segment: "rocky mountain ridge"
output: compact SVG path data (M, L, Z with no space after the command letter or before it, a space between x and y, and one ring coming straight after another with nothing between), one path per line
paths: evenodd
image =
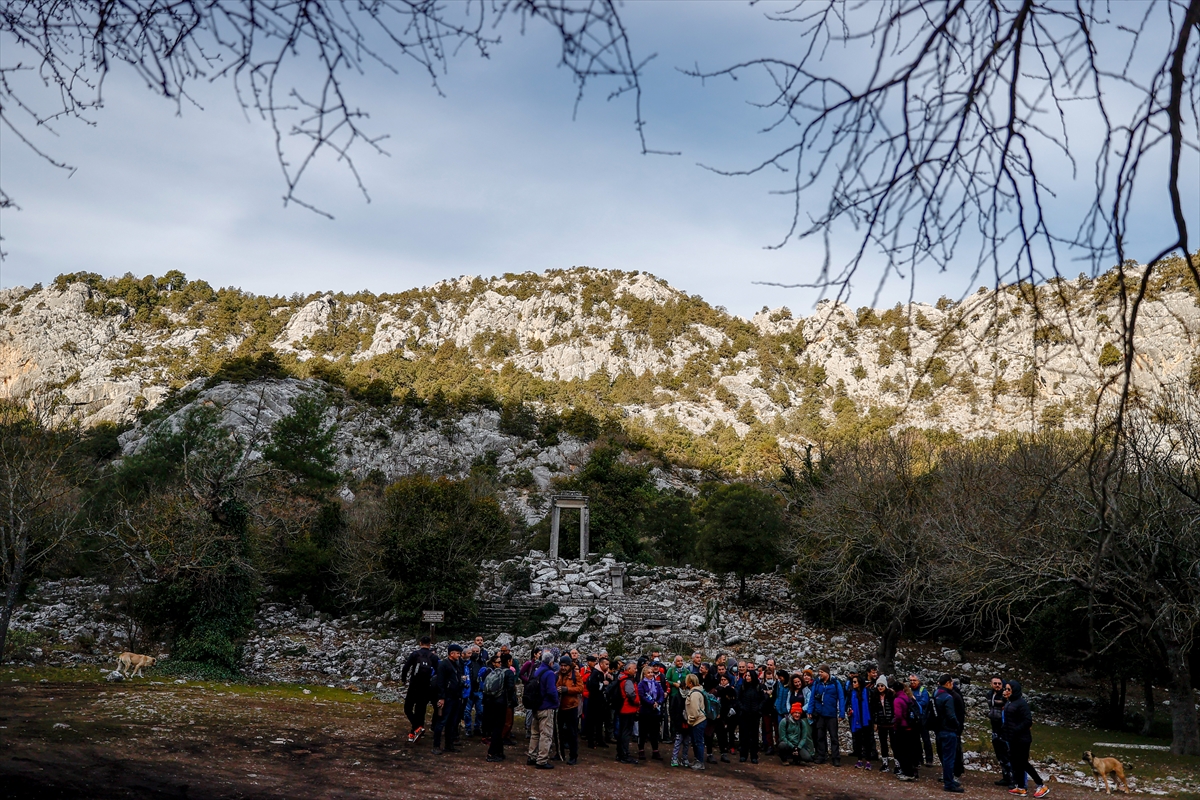
M470 384L559 406L583 402L645 428L720 441L760 434L794 446L835 425L913 426L951 430L971 437L998 431L1088 425L1097 399L1120 367L1120 308L1115 275L981 290L962 302L917 303L881 310L824 302L807 318L777 307L743 320L646 274L576 268L491 278L465 277L396 295L324 295L263 298L182 277L105 279L86 273L60 277L53 286L0 290L0 394L17 398L53 389L85 424L106 420L125 422L234 357L272 352L298 377L328 378L332 372L348 385L380 383L394 396ZM1134 364L1136 389L1149 395L1165 384L1200 384L1200 295L1185 272L1158 267L1150 296L1139 311Z

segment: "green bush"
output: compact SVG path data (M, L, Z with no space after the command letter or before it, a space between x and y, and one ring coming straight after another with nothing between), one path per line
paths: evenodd
M382 564L388 579L394 585L397 610L405 620L416 621L422 609L434 608L446 611L448 624L469 619L475 612L474 592L479 580L479 565L482 560L500 554L510 541L511 526L494 495L478 493L476 483L416 475L403 478L385 490L386 529L382 538Z

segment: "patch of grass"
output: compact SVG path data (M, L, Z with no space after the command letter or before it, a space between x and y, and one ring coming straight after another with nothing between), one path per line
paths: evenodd
M1051 755L1058 763L1061 770L1068 772L1077 770L1091 776L1091 767L1081 761L1083 751L1092 750L1097 756L1118 758L1124 764L1127 774L1137 778L1139 786L1143 788L1153 784L1156 788L1171 791L1172 797L1185 797L1165 778L1172 777L1190 783L1200 783L1200 757L1174 755L1169 752L1096 747L1095 742L1108 742L1164 746L1170 744L1170 739L1142 737L1132 733L1086 728L1034 724L1031 754L1034 760L1042 761ZM967 742L968 748L991 754L990 734L986 734Z

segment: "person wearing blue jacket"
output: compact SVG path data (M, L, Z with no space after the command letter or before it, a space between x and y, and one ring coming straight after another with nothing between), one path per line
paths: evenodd
M846 712L850 724L853 747L853 756L857 759L856 768L870 768L870 763L874 739L870 705L870 691L859 675L853 675L850 680L847 696Z
M944 792L963 793L964 789L955 778L954 771L955 761L962 722L959 717L953 692L953 677L944 673L939 679L939 686L934 698L935 712L934 718L937 723L937 736L943 771Z
M818 677L813 685L806 711L812 721L813 730L816 742L816 764L824 764L828 758L835 767L840 766L840 753L838 736L838 719L845 719L846 700L843 684L831 676L831 668L827 665L822 665L818 671Z
M557 686L557 671L551 666L554 661L554 654L548 648L543 650L540 661L530 679L530 684L536 683L538 696L540 701L532 716L532 727L526 763L539 769L552 769L553 765L549 763L555 728L555 715L559 705L559 694Z

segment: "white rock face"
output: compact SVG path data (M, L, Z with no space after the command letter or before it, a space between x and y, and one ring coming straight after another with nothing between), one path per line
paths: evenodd
M566 436L557 445L546 447L498 431L499 413L488 410L468 413L451 425L431 425L418 418L402 429L397 429L398 411L371 409L352 404L329 410L326 423L338 425L333 445L338 455L337 470L362 478L376 470L389 479L416 473L464 476L475 461L491 452L499 454L501 476L527 469L542 471L548 481L587 459L588 445ZM245 384L223 383L200 392L196 398L153 426L138 426L119 437L124 454L136 453L159 425L175 431L190 412L199 406L216 407L220 426L230 429L251 453L251 458L259 458L274 423L291 412L294 401L303 394L321 390L320 381L287 379L257 381ZM509 490L506 500L530 521L539 521L546 511L529 508L523 493Z
M779 307L741 321L646 274L579 269L485 279L465 277L397 295L349 299L329 293L299 304L277 298L270 311L272 348L302 361L317 356L359 364L378 358L421 359L451 344L483 370L514 370L545 381L615 381L618 377L657 376L635 401L623 401L619 412L648 426L677 425L697 435L725 426L744 437L756 421L771 425L815 409L829 423L846 413L887 412L898 426L936 427L972 436L1003 430L1026 430L1046 424L1086 426L1097 395L1117 367L1099 365L1105 346L1120 343L1118 303L1086 279L1060 283L1062 303L1048 287L1035 307L1011 287L978 292L960 303L916 304L884 312L823 302L806 318ZM0 290L0 394L23 398L58 386L69 410L87 423L128 420L228 355L259 330L248 320L218 335L205 326L211 307L171 311L155 325L138 321L126 302L75 283L65 288ZM1163 384L1185 382L1200 352L1200 306L1195 295L1179 288L1161 290L1140 306L1133 376L1137 390L1150 394ZM369 447L362 458L384 470L395 467L395 449ZM434 461L453 460L458 449L427 438ZM480 419L469 422L463 434L493 436L495 426ZM551 476L542 464L530 468L540 486ZM695 390L680 382L684 375L707 377ZM782 445L801 446L799 438L779 433Z

